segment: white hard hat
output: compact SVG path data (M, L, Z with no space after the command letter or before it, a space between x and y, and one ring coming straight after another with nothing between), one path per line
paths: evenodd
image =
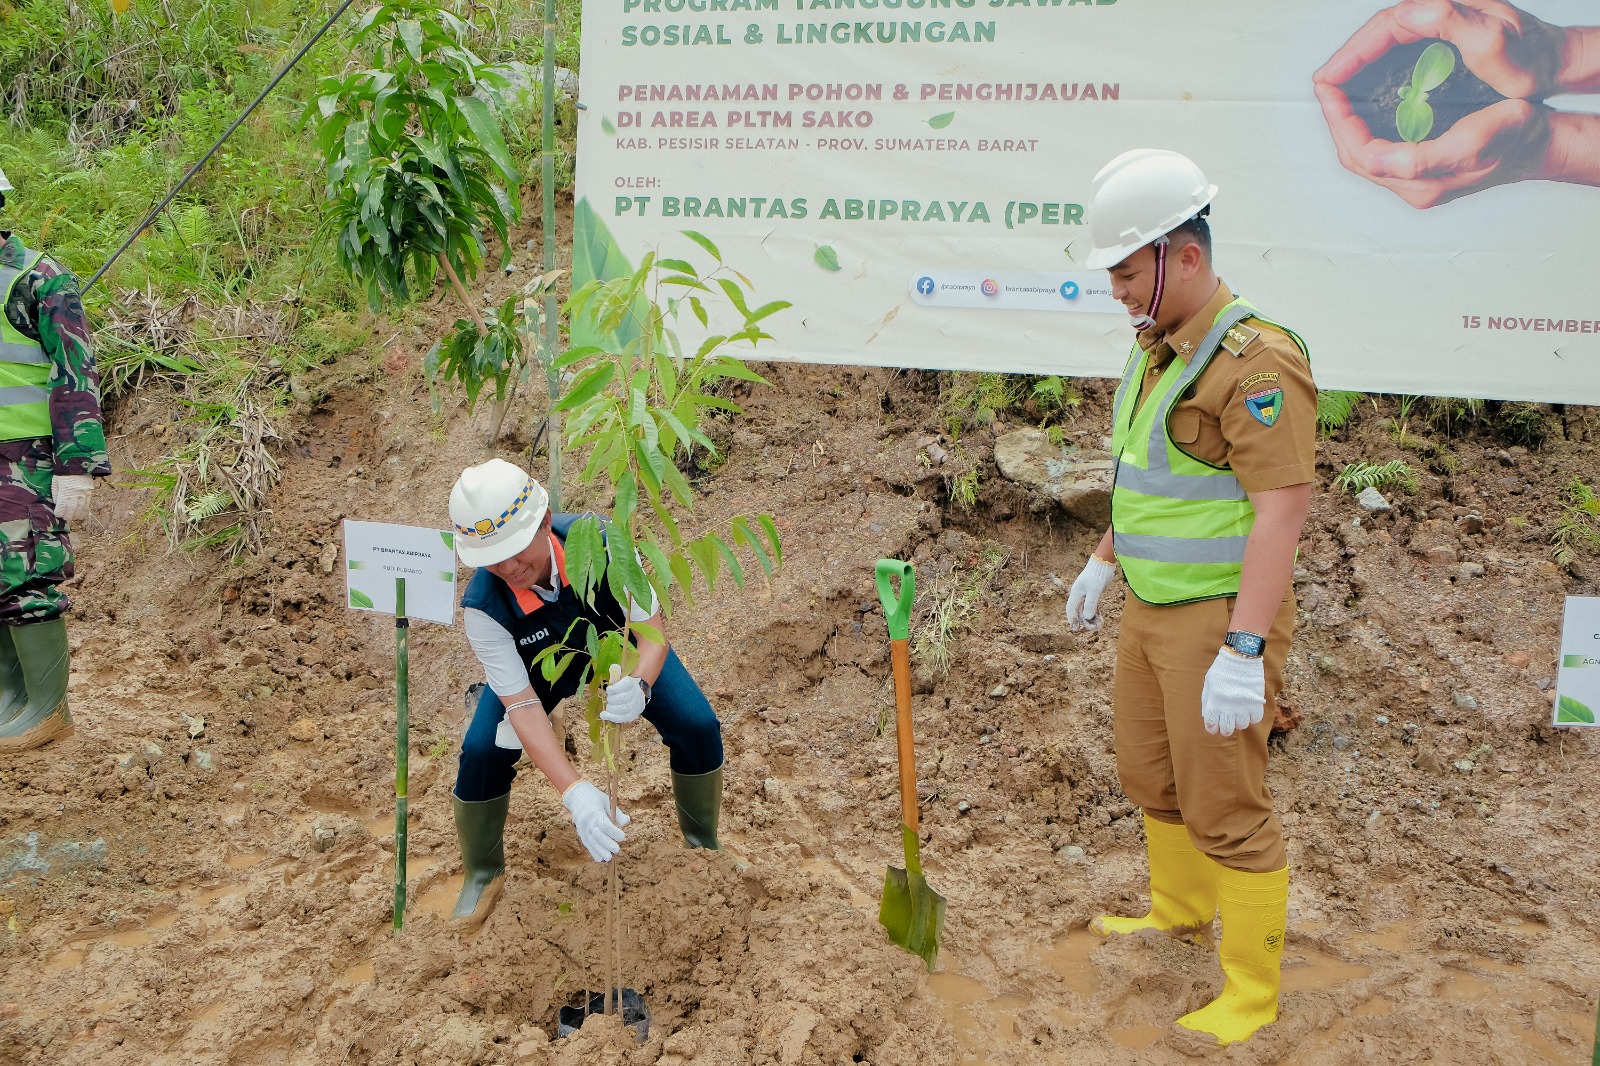
M1123 153L1105 165L1094 178L1086 216L1092 247L1084 265L1091 269L1108 269L1200 213L1218 193L1194 161L1178 153L1161 149L1136 149Z
M3 170L4 169L0 169L0 193L13 191L13 187L7 178Z
M484 567L509 559L526 548L532 541L548 509L548 495L537 481L514 464L497 458L467 469L458 478L450 494L449 513L455 529L457 553L464 564L473 567Z

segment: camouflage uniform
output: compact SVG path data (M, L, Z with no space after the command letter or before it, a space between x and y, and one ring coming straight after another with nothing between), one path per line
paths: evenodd
M57 586L73 575L73 557L67 527L55 516L52 483L55 476L88 475L102 477L110 474L99 395L99 381L92 352L89 328L74 275L48 257L40 258L29 275L18 280L3 311L13 327L41 344L52 365L49 381L52 437L0 441L0 623L14 625L52 620L68 610L69 601ZM19 237L0 232L0 263L17 269L25 262L26 250Z

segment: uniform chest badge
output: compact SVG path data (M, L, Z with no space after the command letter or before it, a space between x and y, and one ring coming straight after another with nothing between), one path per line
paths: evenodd
M1273 426L1281 413L1283 404L1283 389L1274 387L1246 395L1244 402L1251 416L1267 427Z
M1179 349L1184 356L1188 356L1192 351L1194 347L1193 343L1189 341L1180 342Z

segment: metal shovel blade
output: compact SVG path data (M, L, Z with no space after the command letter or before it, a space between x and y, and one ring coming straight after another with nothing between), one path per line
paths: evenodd
M934 968L941 941L946 905L945 898L929 886L922 873L916 854L910 850L915 846L914 842L908 845L907 863L911 870L890 866L886 868L886 877L880 905L880 920L892 942L923 958L930 971Z

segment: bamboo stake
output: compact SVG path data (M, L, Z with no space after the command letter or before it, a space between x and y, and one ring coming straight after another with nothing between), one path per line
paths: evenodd
M555 34L557 14L555 0L544 0L541 174L543 249L543 271L547 276L555 269L556 241L554 158ZM551 512L559 512L561 502L561 413L552 410L561 393L560 372L554 367L559 341L558 303L552 287L544 296L544 360L551 411L547 415L549 430L547 453L549 461L548 495Z
M408 620L405 613L405 578L396 578L397 713L396 764L396 825L394 839L396 862L394 887L393 928L396 937L401 933L406 894L408 800L408 759L409 737Z

